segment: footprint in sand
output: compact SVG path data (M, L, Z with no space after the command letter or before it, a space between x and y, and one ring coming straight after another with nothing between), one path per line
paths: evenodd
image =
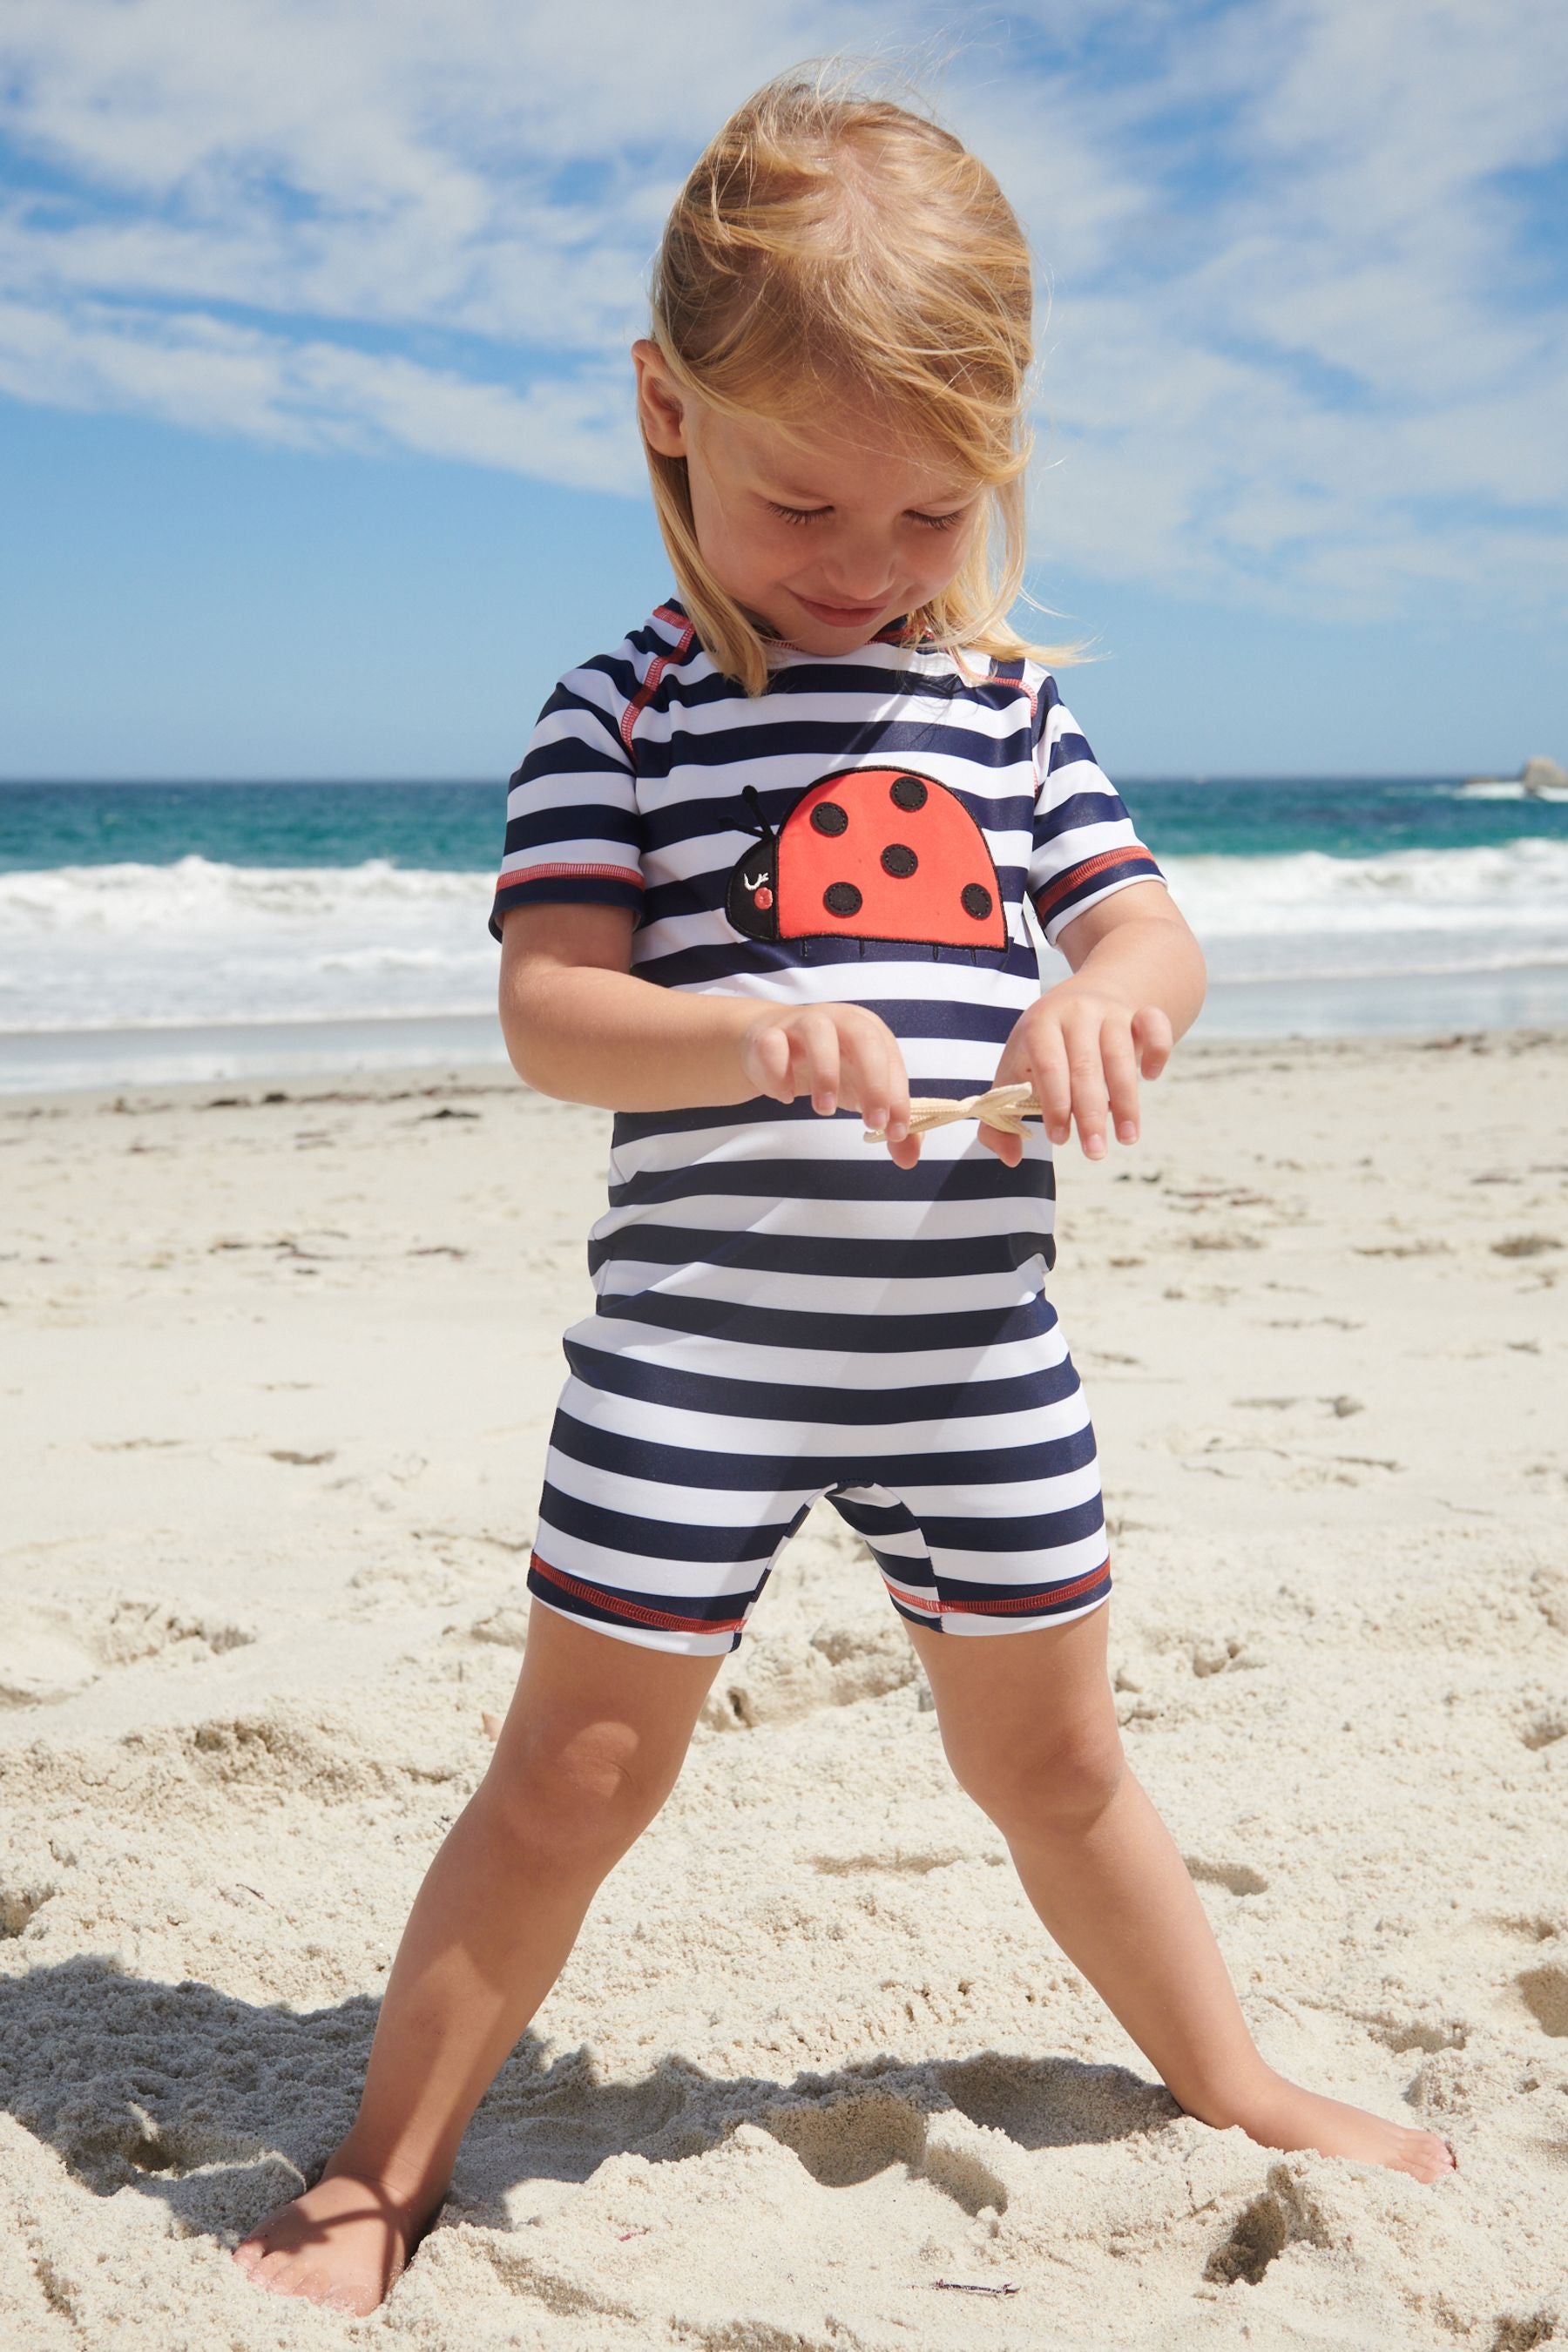
M1000 2216L1009 2201L1005 2185L976 2152L943 2137L941 2118L925 2116L911 2102L889 2092L870 2092L822 2104L776 2108L759 2116L761 2125L790 2149L819 2185L829 2188L857 2186L901 2163L911 2179L928 2179L973 2218L989 2207Z
M1259 1895L1267 1891L1269 1882L1261 1873L1245 1864L1210 1862L1195 1856L1187 1855L1183 1858L1189 1874L1197 1884L1216 1885L1239 1897Z
M1000 1863L1003 1857L985 1854L977 1855L957 1847L935 1851L895 1851L837 1855L818 1854L807 1857L810 1866L820 1874L834 1876L850 1876L863 1874L919 1876L970 1860Z
M52 1885L37 1882L29 1885L0 1885L0 1941L20 1937L33 1918L59 1890Z
M1568 1965L1553 1962L1521 1972L1514 1981L1530 2012L1543 2032L1554 2038L1568 2037Z
M1384 2016L1362 2020L1371 2036L1396 2055L1417 2050L1429 2056L1449 2050L1464 2051L1468 2040L1468 2028L1462 2023L1446 2020L1436 2023L1415 2020L1399 2020Z
M1316 2210L1300 2184L1280 2166L1275 2166L1268 2175L1268 2188L1243 2209L1226 2235L1211 2252L1203 2275L1208 2283L1229 2287L1240 2283L1258 2284L1272 2262L1293 2242L1321 2247L1327 2236Z
M143 1596L123 1595L88 1604L37 1603L16 1606L9 1615L4 1660L0 1664L0 1707L24 1707L59 1702L85 1689L108 1670L129 1668L153 1657L200 1664L257 1639L253 1631L229 1622Z
M700 1721L710 1730L749 1729L795 1721L825 1708L842 1706L885 1696L921 1678L918 1661L900 1624L879 1622L866 1627L826 1626L818 1630L807 1643L790 1636L756 1636L727 1664L703 1707Z

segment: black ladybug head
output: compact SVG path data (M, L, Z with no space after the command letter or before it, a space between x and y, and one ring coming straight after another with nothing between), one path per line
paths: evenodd
M731 925L745 937L770 943L778 940L778 836L765 816L755 787L748 784L742 794L748 810L748 820L761 838L744 852L732 869L727 885L726 915Z

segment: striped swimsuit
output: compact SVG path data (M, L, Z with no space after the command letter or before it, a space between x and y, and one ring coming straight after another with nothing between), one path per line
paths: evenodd
M1043 1279L1054 1261L1051 1150L1036 1127L1010 1169L962 1120L930 1132L910 1171L863 1139L860 1115L759 1097L737 1105L615 1116L607 1205L588 1239L596 1309L569 1330L528 1587L537 1601L634 1643L698 1655L735 1648L779 1550L822 1496L868 1545L895 1608L912 1623L962 1635L1021 1631L1088 1612L1110 1592L1108 1553L1092 1425ZM631 970L655 985L754 998L759 1005L856 1002L876 1012L899 1039L913 1093L961 1097L986 1087L1017 1016L1040 992L1039 954L1023 919L1026 893L1047 940L1090 904L1160 872L1039 663L969 656L975 679L896 623L859 649L830 657L777 646L766 691L754 698L716 670L674 599L618 646L566 673L547 699L509 793L504 856L489 922L495 938L510 908L550 901L610 903L637 911Z

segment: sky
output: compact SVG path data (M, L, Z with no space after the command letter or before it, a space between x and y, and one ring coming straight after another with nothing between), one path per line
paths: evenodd
M648 499L629 363L664 216L694 160L730 110L772 73L832 54L863 58L879 88L900 77L994 169L1026 231L1037 266L1038 376L1025 634L1088 642L1095 658L1059 675L1064 695L1113 775L1512 772L1533 751L1568 761L1568 11L1549 0L1050 0L1027 8L689 0L673 18L617 0L573 10L468 0L8 0L0 21L0 777L504 777L560 672L619 641L673 585Z

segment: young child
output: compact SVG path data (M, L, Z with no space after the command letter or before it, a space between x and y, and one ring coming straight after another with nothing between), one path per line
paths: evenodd
M660 525L679 590L620 645L558 682L513 782L490 928L501 940L501 1023L519 1074L542 1092L615 1110L608 1207L589 1239L597 1310L570 1330L532 1562L527 1654L490 1766L424 1880L386 1986L358 2118L311 2188L260 2222L235 2255L260 2285L367 2313L381 2300L440 2206L468 2117L559 1974L596 1888L668 1795L709 1687L789 1537L823 1496L866 1541L929 1677L952 1769L1004 1834L1033 1907L1191 2115L1275 2147L1382 2162L1430 2182L1454 2164L1447 2143L1288 2084L1256 2050L1184 1864L1123 1759L1106 1670L1108 1548L1088 1408L1042 1280L1053 1261L1051 1150L1076 1131L1090 1160L1138 1137L1138 1077L1155 1078L1204 996L1201 953L1059 696L1046 654L1005 624L1021 585L1032 279L1026 240L989 171L920 115L787 75L742 107L699 162L670 215L653 281L653 333L634 346L638 410ZM1044 1120L1022 1138L963 1120L911 1134L910 1092L960 1099L1006 1080L1031 1081ZM1025 898L1071 971L1044 992Z

